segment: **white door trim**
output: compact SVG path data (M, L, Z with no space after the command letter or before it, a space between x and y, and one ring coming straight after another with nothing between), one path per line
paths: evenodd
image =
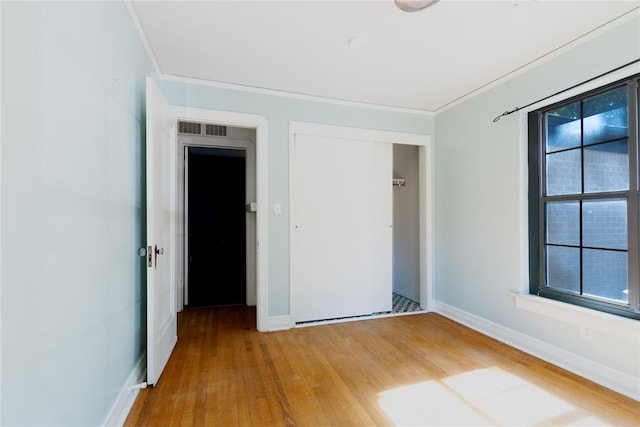
M433 182L434 171L432 139L430 135L426 135L346 127L294 121L289 121L289 202L293 203L292 197L293 179L293 154L295 134L357 140L371 141L394 144L412 145L419 146L420 217L420 304L424 311L434 311L433 287L434 267L433 259L434 255L433 246L434 237L433 214L434 187ZM291 238L294 234L292 228L294 221L290 216L290 248L292 244Z
M181 143L179 137L177 143L179 150L178 162L184 167L178 167L178 174L183 173L182 186L178 185L178 189L182 196L177 196L183 201L178 200L178 224L177 228L182 236L183 239L178 238L178 245L182 239L183 244L182 253L182 274L178 279L177 288L178 302L177 306L180 311L189 303L189 285L188 281L189 273L189 253L188 249L189 245L188 226L188 217L189 213L188 209L189 203L188 193L189 179L189 165L187 151L188 147ZM180 175L175 175L179 183L181 179ZM179 208L182 204L182 209Z
M294 134L356 140L371 141L394 144L425 146L431 144L431 137L426 135L387 131L320 124L306 122L290 121L289 124L290 147L291 149L292 137Z
M267 331L268 303L268 251L269 245L268 234L268 120L262 116L258 115L186 107L172 106L174 112L178 120L205 122L224 126L255 129L256 133L256 201L257 205L256 222L256 238L257 254L256 267L257 331ZM179 200L174 200L175 204L173 208L177 210ZM178 176L171 177L177 183ZM173 148L177 152L178 146Z

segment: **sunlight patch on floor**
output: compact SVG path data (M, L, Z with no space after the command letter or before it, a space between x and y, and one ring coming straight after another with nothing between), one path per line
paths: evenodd
M438 380L428 381L387 390L379 394L379 404L395 425L537 425L544 424L582 426L587 425L608 425L602 421L560 399L551 393L497 367L472 371Z

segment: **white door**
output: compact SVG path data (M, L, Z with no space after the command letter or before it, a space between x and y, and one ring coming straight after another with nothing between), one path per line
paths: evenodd
M392 144L302 135L295 135L292 164L291 218L292 222L291 273L291 314L293 322L338 318L392 310Z
M169 249L172 236L171 205L171 158L170 154L175 144L177 122L164 97L151 77L146 80L146 175L147 197L147 384L152 385L156 384L169 358L177 340L177 325L175 301L175 287L172 279Z

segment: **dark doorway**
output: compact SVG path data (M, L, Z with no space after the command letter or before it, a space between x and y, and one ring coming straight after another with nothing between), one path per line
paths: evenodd
M245 154L245 150L188 147L188 262L188 307L246 304L246 273Z

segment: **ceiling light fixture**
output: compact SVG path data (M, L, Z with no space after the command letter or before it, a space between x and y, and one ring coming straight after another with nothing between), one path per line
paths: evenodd
M422 10L438 2L440 0L393 0L398 8L406 12L414 12Z

